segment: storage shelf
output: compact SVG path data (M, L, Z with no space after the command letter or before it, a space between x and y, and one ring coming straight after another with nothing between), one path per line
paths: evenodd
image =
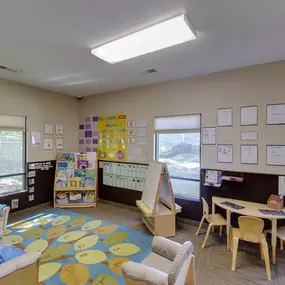
M71 204L73 203L70 203L66 204L55 204L54 207L57 208L74 208L89 207L95 207L96 205L96 203L75 203Z

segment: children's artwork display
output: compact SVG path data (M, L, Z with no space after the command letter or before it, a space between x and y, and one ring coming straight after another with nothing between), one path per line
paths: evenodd
M97 177L96 162L96 153L91 152L89 153L63 153L58 155L56 164L56 168L54 192L54 207L77 207L81 206L83 207L87 206L91 207L96 205L96 188L97 184L96 181Z
M126 155L127 133L127 121L126 114L114 114L108 115L99 116L98 121L98 159L103 160L122 162L126 161Z
M82 117L80 118L79 127L79 151L82 152L97 152L98 142L98 116L90 116L88 117Z
M106 185L116 187L123 188L140 191L144 191L144 186L147 175L148 167L147 165L123 163L103 162L103 184Z
M203 185L205 186L220 187L221 187L222 183L222 171L216 170L205 170L205 181Z

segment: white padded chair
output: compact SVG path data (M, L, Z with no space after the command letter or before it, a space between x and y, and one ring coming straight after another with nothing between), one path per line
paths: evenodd
M152 244L152 251L140 264L132 262L127 262L123 264L122 270L126 281L126 285L196 285L195 274L195 258L193 254L194 250L193 244L190 241L186 242L182 245L162 237L154 237Z
M41 257L41 253L37 252L30 252L2 264L0 264L0 285L14 285L18 284L25 285L38 285L39 261ZM10 246L10 244L2 239L4 233L3 230L0 234L0 246Z
M10 210L10 207L8 206L4 207L0 212L0 231L3 231L5 234L7 224L8 222L8 218Z

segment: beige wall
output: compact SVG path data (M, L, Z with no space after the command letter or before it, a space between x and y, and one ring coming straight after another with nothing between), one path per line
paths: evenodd
M0 80L0 114L7 114L12 115L27 116L27 127L28 131L27 140L27 161L41 161L55 159L56 152L48 152L44 151L43 142L40 147L32 147L30 142L31 132L34 130L41 131L42 143L44 138L44 122L56 123L60 123L64 125L64 151L78 151L78 101L74 98L51 92L46 91L20 84L4 80Z
M197 113L202 113L202 125L207 127L216 126L217 122L217 108L233 107L234 118L232 127L217 128L217 144L234 144L233 164L217 164L217 146L202 146L202 168L209 168L250 172L285 174L285 167L278 167L266 166L266 144L285 144L285 126L266 126L266 103L285 103L285 61L257 66L177 81L121 91L87 97L80 104L80 116L122 112L126 112L129 120L140 119L147 119L148 126L147 131L147 144L143 149L148 161L153 160L153 128L155 116L162 116ZM258 131L259 138L258 142L259 148L259 162L257 166L240 164L240 131ZM246 127L240 127L240 106L258 105L259 110L258 126Z

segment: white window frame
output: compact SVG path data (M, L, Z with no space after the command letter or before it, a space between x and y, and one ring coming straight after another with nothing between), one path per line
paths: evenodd
M0 191L0 197L3 197L17 194L23 192L27 191L26 174L27 149L27 117L21 116L5 115L1 114L0 117L0 130L3 131L22 131L23 133L23 154L22 152L23 158L22 157L23 164L23 168L24 172L20 173L10 174L1 175L1 172L0 174L0 178L6 178L18 176L23 176L23 182L22 189L7 193L1 193L1 188Z
M189 114L185 115L177 115L169 116L157 117L156 116L154 120L158 118L176 117L183 116L192 116L190 115L196 116L200 115L200 128L186 129L181 129L155 130L154 133L154 159L155 161L159 161L159 135L162 134L171 134L192 133L199 133L200 135L200 154L199 152L200 160L200 166L201 164L201 129L202 131L201 122L201 114ZM175 197L190 200L200 200L201 196L201 188L199 192L199 197L193 197L189 195L185 195L177 194L174 192ZM178 179L187 181L191 181L199 183L201 183L201 179L195 179L170 176L170 179Z

